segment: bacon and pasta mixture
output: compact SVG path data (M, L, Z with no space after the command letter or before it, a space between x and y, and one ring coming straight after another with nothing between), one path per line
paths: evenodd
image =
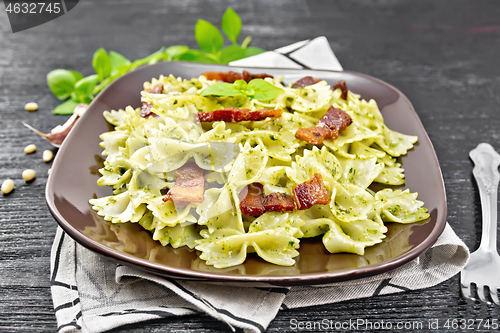
M387 127L375 101L366 101L347 89L348 82L341 81L331 85L319 78L307 77L285 85L283 79L264 74L204 72L199 78L183 79L165 75L146 83L141 94L142 108L104 111L104 117L115 129L101 135L103 154L106 158L97 184L114 187L113 195L89 200L93 209L106 220L115 223L138 223L164 246L187 246L198 251L199 257L219 269L244 263L249 253L255 253L265 261L284 266L294 265L302 238L320 237L326 249L332 253L346 252L363 255L365 248L381 242L387 231L384 222L410 223L427 219L429 215L416 193L405 190L393 190L389 186L376 192L369 187L373 183L389 185L404 185L404 172L397 158L412 148L418 137L397 133Z

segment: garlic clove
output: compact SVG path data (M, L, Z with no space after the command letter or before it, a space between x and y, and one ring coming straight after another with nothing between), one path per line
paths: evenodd
M23 122L23 125L39 135L44 138L55 147L59 148L64 140L67 136L74 125L77 121L84 113L89 105L81 103L76 107L72 116L62 125L58 125L52 129L50 133L47 134L39 131L28 124Z

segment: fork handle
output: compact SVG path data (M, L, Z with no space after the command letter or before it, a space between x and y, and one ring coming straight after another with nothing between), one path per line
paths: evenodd
M475 165L473 172L479 189L482 211L482 233L480 247L488 251L496 252L497 234L497 199L498 185L500 178L498 167L500 164L500 156L489 143L480 143L476 148L471 151L469 155Z

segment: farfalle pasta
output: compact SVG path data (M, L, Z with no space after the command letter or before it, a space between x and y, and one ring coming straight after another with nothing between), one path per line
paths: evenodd
M332 253L345 252L363 255L366 247L382 242L387 231L385 222L410 223L427 219L429 215L416 193L405 190L393 190L389 186L376 192L369 187L375 183L386 185L404 185L404 171L396 158L407 153L418 139L387 128L375 101L365 101L352 91L343 97L341 89L334 89L325 81L314 79L310 85L293 88L281 78L266 77L247 86L243 81L222 87L233 90L226 95L207 95L202 92L218 83L203 75L188 80L165 75L146 83L140 97L144 108L104 111L104 117L115 129L100 136L105 159L98 185L113 187L113 195L89 200L95 211L107 221L114 223L138 223L164 246L186 246L197 251L206 265L222 268L240 265L251 252L274 265L294 266L301 239L320 236L326 249ZM265 210L266 205L257 213L250 216L240 207L250 185L259 184L264 199L270 197L297 201L297 188L312 180L327 194L328 203L313 203L305 209ZM295 134L300 128L313 128L331 108L343 110L353 121L334 138L328 138L320 144L312 144L297 138ZM280 115L257 120L233 122L217 121L200 123L197 113L234 109L251 112L264 109L280 111ZM203 184L191 185L188 173L180 190L190 191L192 186L202 186L202 198L196 202L174 200L166 194L176 185L184 166L193 165L203 171ZM267 99L266 94L256 90L267 86L273 86L273 95Z

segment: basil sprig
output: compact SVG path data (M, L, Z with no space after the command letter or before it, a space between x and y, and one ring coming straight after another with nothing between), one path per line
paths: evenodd
M49 88L56 98L66 101L53 110L53 114L72 114L75 107L80 103L89 104L98 93L117 78L143 65L156 63L160 61L174 61L178 60L211 63L226 64L233 61L265 52L265 50L249 45L252 37L246 37L240 45L237 44L242 25L239 15L232 9L228 7L223 16L221 22L222 30L231 43L231 45L224 47L225 42L222 34L219 29L209 22L201 19L196 23L194 35L200 49L192 49L187 46L179 45L164 47L147 57L133 61L118 53L113 51L108 52L103 48L96 50L92 59L92 63L95 73L85 77L79 72L63 69L56 69L47 74L47 81Z
M216 83L208 87L201 92L201 96L236 96L240 95L249 97L261 101L266 101L274 99L279 95L284 92L284 90L273 85L262 79L253 79L248 83L243 80L238 80L233 83L221 82Z

